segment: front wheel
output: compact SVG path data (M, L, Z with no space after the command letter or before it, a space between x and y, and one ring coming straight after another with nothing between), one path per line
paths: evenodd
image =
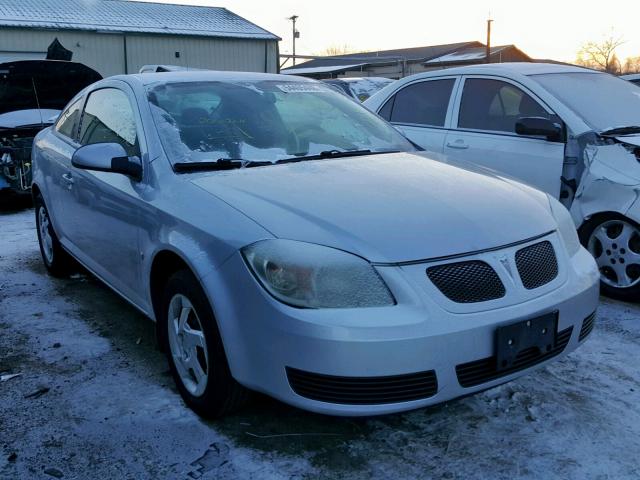
M160 318L161 337L173 377L180 393L187 405L200 415L209 418L215 418L234 411L244 404L248 396L248 391L234 380L231 374L215 319L207 298L198 281L189 271L183 270L172 275L165 288Z
M601 274L601 291L611 297L628 301L640 301L640 225L621 215L613 214L597 216L586 222L580 230L581 241L595 259Z

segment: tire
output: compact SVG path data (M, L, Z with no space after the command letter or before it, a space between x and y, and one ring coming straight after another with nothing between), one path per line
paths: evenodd
M54 230L45 204L42 196L39 193L34 196L34 203L36 222L36 226L40 250L44 264L50 275L57 277L64 277L69 275L74 269L75 263L73 259L62 247Z
M579 231L580 241L595 258L601 274L601 290L606 296L626 301L636 302L640 300L640 225L632 220L622 215L612 213L595 216L583 224Z
M250 393L232 377L222 342L212 309L200 284L190 271L180 270L170 277L165 287L158 320L159 336L169 364L172 375L179 391L186 404L200 416L211 419L219 417L237 410L245 404Z

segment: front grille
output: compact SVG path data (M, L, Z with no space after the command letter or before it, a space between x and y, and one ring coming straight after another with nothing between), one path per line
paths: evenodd
M365 405L372 404L382 404L411 401L428 398L436 394L438 386L435 371L429 371L403 375L376 377L349 377L335 376L313 373L286 367L287 377L293 391L299 395L311 399L331 403Z
M552 281L558 274L558 266L556 256L552 244L548 241L544 241L539 243L526 247L516 252L515 258L517 268L523 284L525 288L531 290L542 286Z
M512 367L498 371L496 357L494 356L456 366L456 372L460 385L465 388L472 387L533 366L560 354L564 350L568 343L572 333L573 327L570 327L557 334L554 347L548 352L542 352L536 347L524 350L519 352Z
M584 319L582 325L579 336L579 341L583 341L592 331L594 327L595 323L596 312L594 312Z
M476 260L435 266L427 269L427 276L436 287L449 299L458 303L474 303L503 298L506 292L503 283L491 266L484 262Z

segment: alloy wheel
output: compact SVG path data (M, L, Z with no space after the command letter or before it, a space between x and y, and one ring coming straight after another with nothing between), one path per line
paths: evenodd
M206 340L201 322L195 309L189 299L185 295L177 294L171 298L168 309L168 341L174 365L184 386L190 394L197 397L203 394L207 386L209 370L209 361Z
M600 271L602 282L614 288L623 289L632 287L640 283L640 231L638 227L622 219L606 220L595 228L588 239L587 248L595 259Z
M50 232L50 221L45 207L41 205L38 211L38 225L43 253L48 264L52 264L54 255L53 246L53 239Z

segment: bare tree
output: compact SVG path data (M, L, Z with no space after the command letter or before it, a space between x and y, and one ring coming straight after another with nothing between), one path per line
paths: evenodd
M346 44L342 45L331 45L315 55L324 56L334 56L343 55L351 53L356 53L356 50Z
M636 73L640 73L640 56L635 57L629 57L627 58L623 67L622 73L629 74Z
M584 44L578 53L577 63L588 67L606 71L610 73L619 73L621 70L621 66L615 52L618 47L624 43L623 37L617 37L612 34L598 42L592 41Z

